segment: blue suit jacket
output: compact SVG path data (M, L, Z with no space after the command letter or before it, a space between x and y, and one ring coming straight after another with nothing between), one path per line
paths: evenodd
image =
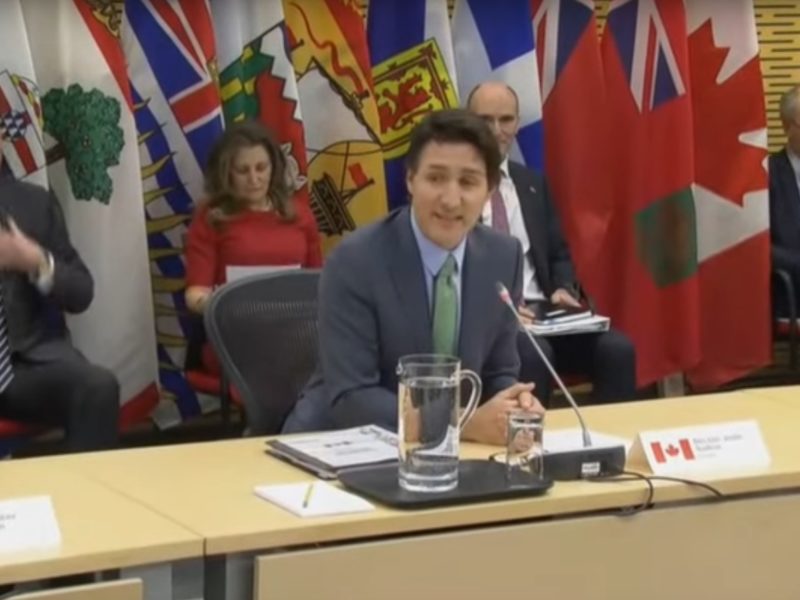
M397 363L402 355L432 352L431 319L421 256L411 227L409 208L400 208L375 224L360 229L340 244L327 259L321 278L319 293L319 361L316 369L284 427L284 432L291 432L350 427L373 423L392 429L397 428ZM517 303L521 295L522 277L522 250L518 241L479 225L468 235L462 273L461 323L458 352L464 368L476 371L483 380L483 400L516 382L518 377L517 326L513 316L498 298L495 283L499 280L509 289Z

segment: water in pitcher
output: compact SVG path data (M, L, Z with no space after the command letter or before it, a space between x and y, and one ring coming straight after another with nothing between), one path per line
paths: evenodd
M399 476L402 487L409 490L430 492L452 490L458 484L459 390L458 379L451 377L419 376L406 378L399 386L400 417L398 426L399 448Z

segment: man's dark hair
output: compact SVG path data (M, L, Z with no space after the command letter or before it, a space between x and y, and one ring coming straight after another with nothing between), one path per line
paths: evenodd
M472 145L480 154L485 164L489 188L497 187L500 180L500 168L502 157L497 142L488 125L478 116L464 109L448 109L430 113L416 126L411 135L410 145L406 157L406 169L416 171L421 153L430 142L445 143L466 143Z

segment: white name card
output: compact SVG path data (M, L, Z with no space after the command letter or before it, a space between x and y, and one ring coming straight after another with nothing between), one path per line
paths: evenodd
M657 475L691 474L699 472L761 469L770 466L771 459L756 421L752 420L663 430L644 431L640 433L632 450L633 455L643 456L652 472Z
M61 541L61 535L50 496L37 496L0 501L0 553L16 552L34 550L51 549L60 545Z

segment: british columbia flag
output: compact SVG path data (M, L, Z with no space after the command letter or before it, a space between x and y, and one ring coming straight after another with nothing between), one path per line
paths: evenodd
M139 134L157 332L159 365L163 400L154 416L159 425L167 426L214 407L214 399L197 393L187 384L182 372L190 330L198 325L187 314L183 296L185 269L183 258L183 241L194 206L203 196L203 170L210 147L222 130L222 111L218 91L212 75L215 56L215 45L210 11L207 1L173 2L166 0L126 0L125 47L134 99L134 113Z

